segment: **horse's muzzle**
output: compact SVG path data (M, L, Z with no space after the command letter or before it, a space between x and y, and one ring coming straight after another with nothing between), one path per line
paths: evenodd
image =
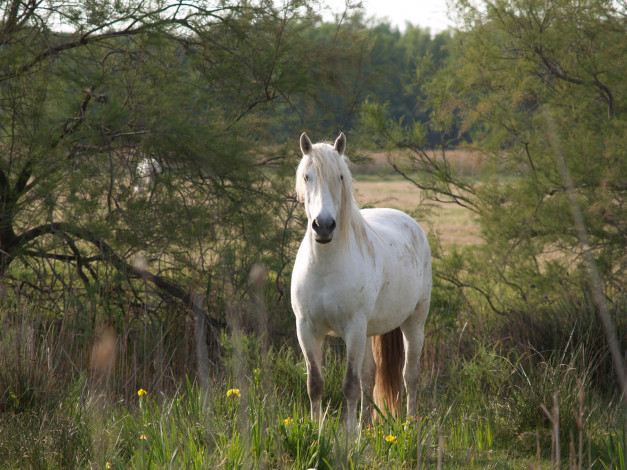
M315 241L318 243L324 244L328 243L332 240L334 231L336 227L336 221L331 217L318 217L313 220L312 224L312 228L315 233Z

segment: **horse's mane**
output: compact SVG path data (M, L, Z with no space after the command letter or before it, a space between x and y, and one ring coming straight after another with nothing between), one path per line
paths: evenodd
M350 162L345 155L341 155L328 143L317 143L312 146L311 151L303 156L296 173L296 183L295 188L298 199L304 203L306 191L306 185L304 177L306 171L313 166L316 179L334 184L337 180L341 185L341 202L337 222L341 237L339 241L347 246L350 244L350 233L352 228L359 249L363 251L365 247L368 252L372 252L372 245L367 234L367 223L361 214L353 196L353 181L349 166ZM341 180L339 175L344 176Z

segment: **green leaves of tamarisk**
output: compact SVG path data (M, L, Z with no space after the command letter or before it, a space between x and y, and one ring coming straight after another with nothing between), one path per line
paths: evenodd
M295 202L287 197L287 187L278 176L289 152L277 146L271 130L283 127L285 111L297 103L301 110L315 98L317 81L323 81L330 62L356 55L354 50L331 43L324 48L313 48L305 32L316 20L301 1L277 7L267 4L195 2L184 7L176 2L84 2L70 6L8 1L0 9L0 285L7 290L27 286L20 292L38 299L55 314L64 313L58 295L67 296L92 313L91 326L106 318L118 328L122 313L149 313L153 320L171 319L191 306L206 316L211 303L211 323L223 326L227 308L247 302L249 271L254 263L263 263L271 272L268 295L275 299L285 299L285 268L292 255L289 243ZM139 173L138 163L155 161L163 171L147 176ZM310 51L316 49L320 62L310 67ZM145 191L135 189L145 177L150 180Z
M435 197L466 205L476 211L486 244L465 254L466 268L454 272L459 286L473 285L469 291L482 289L474 306L500 312L541 310L571 294L583 302L581 292L586 283L581 269L582 249L576 237L562 181L556 163L543 111L548 106L554 110L557 132L582 211L610 304L616 307L624 302L627 232L626 194L627 156L626 96L623 88L627 77L627 51L625 13L613 2L508 0L478 4L462 0L456 3L464 27L456 34L447 65L439 72L425 75L419 67L415 85L425 91L433 110L429 127L443 134L442 150L470 141L469 147L481 156L481 177L465 178L447 163L446 152L431 151L423 132L399 121L391 122L376 104L368 108L364 122L377 140L399 155L397 169ZM492 305L483 302L488 295Z

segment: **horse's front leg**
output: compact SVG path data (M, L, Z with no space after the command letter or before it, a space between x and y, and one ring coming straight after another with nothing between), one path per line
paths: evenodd
M352 432L356 430L356 424L355 415L357 402L361 394L361 389L362 367L366 350L366 344L368 339L366 336L366 325L357 324L351 326L345 335L345 339L347 351L347 366L346 375L343 384L343 390L347 401L346 422L348 429Z
M318 422L321 418L321 405L324 383L321 371L322 359L322 347L324 336L315 333L306 321L297 321L297 336L306 361L307 369L307 387L311 408L311 419Z

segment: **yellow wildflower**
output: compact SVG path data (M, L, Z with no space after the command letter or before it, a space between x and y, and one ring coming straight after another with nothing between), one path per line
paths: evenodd
M145 434L141 434L140 436L140 440L147 440L147 436Z
M148 393L145 390L140 388L137 393L140 397L145 395Z
M387 442L391 443L395 443L397 439L398 438L394 436L390 434L391 435L386 436L385 439Z
M111 464L110 462L106 462L105 467L105 468L109 469L111 468Z
M283 420L285 426L289 426L293 421L294 420L290 417L287 418Z

